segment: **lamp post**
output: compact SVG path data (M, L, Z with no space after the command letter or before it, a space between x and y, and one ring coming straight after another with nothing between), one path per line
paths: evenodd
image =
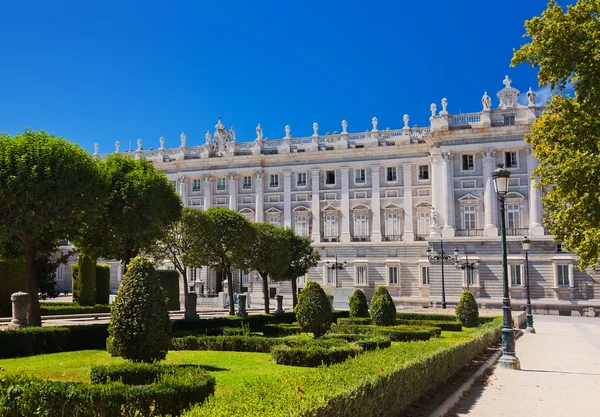
M456 250L455 255L456 259L455 264L456 269L461 270L467 270L467 290L469 290L470 282L473 275L473 271L479 268L479 261L469 262L468 257L467 251L465 249L465 255L466 257L464 262L458 261L458 250Z
M446 255L443 248L443 241L440 241L441 246L441 250L439 255L432 255L432 248L430 247L426 248L426 253L427 257L430 262L441 262L441 268L442 276L441 274L442 282L442 308L446 309L445 285L444 266L444 262L447 261L451 262L455 261L458 251L457 247L454 250L454 256Z
M338 262L338 258L336 254L335 257L335 262L331 263L327 259L325 263L328 268L334 271L335 271L334 279L334 283L337 288L338 281L337 278L337 271L340 270L346 269L347 263L347 261L342 262Z
M525 254L525 274L526 296L526 321L527 325L526 330L527 333L536 333L536 332L533 326L533 320L531 303L530 296L529 272L528 257L528 253L530 249L530 241L526 236L522 242L522 247Z
M514 331L512 327L511 306L509 295L507 263L506 231L505 218L505 197L508 191L510 172L504 168L504 164L499 164L497 169L493 171L491 175L493 179L495 190L499 199L500 213L501 242L502 246L502 267L503 289L503 317L502 342L503 354L499 361L500 368L520 369L520 363L515 353L515 338Z

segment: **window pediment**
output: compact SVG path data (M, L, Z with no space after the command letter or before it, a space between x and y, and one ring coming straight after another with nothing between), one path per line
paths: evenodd
M370 208L367 206L363 204L359 204L352 207L352 210L355 212L366 212L370 211Z
M275 207L272 207L265 211L265 213L270 214L280 214L283 212Z
M399 211L403 208L395 204L391 203L383 207L383 210L386 211Z
M505 199L508 200L525 200L526 198L523 194L516 192L510 192L506 194Z

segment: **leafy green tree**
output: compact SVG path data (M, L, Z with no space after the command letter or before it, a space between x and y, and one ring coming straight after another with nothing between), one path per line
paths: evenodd
M12 247L18 241L19 256L24 257L26 266L26 285L29 296L28 321L30 325L41 326L41 321L38 297L37 270L36 261L40 254L45 254L54 250L59 239L77 237L86 218L91 218L99 211L100 203L104 189L96 161L86 151L64 139L45 132L28 129L12 137L6 134L0 134L0 220L0 248Z
M324 291L319 284L313 281L309 281L304 288L299 297L298 303L294 309L298 322L305 332L312 332L315 338L319 338L323 335L330 329L332 321L332 309L328 298Z
M369 318L369 310L367 301L365 293L361 289L356 289L353 293L349 298L349 302L350 314L351 317L362 317Z
M166 233L157 244L152 247L149 251L156 260L167 260L171 262L184 280L184 301L187 309L187 301L188 287L186 277L186 267L192 267L197 268L201 267L202 255L202 235L208 226L208 219L204 212L193 208L183 208L181 218L177 221L172 223L167 229Z
M150 363L162 360L166 357L171 341L171 326L165 293L159 283L158 277L152 263L148 258L137 257L131 261L130 266L124 276L115 300L108 329L110 352L116 356L120 356L130 361Z
M59 295L59 291L56 290L56 271L59 266L67 264L72 252L67 252L58 254L56 253L49 253L48 255L39 257L36 261L36 276L39 294L43 298L49 297L54 298Z
M531 40L513 53L512 65L527 63L538 69L539 84L563 93L572 83L575 93L574 97L562 94L553 95L544 113L533 125L531 133L526 138L540 164L533 174L539 177L540 185L545 191L543 198L547 226L554 235L579 255L581 268L597 266L600 255L600 173L600 112L600 30L600 2L596 0L585 1L579 0L576 4L564 9L554 1L550 1L546 10L540 15L525 22L526 35Z
M472 292L466 289L462 294L458 304L455 309L456 316L462 324L466 327L475 327L479 325L479 315L477 303L474 296Z
M285 229L274 226L268 223L251 223L254 230L254 239L248 253L248 264L249 268L257 271L262 280L262 285L264 300L264 309L266 314L269 314L269 301L268 282L269 278L278 281L282 280L287 272L289 267L291 258L290 247L290 242L287 237Z
M219 207L213 207L204 212L207 221L201 237L200 264L209 266L226 275L228 285L229 315L235 315L233 291L232 268L243 270L248 270L248 253L254 238L254 230L250 222L242 215L235 211Z
M86 223L84 238L75 242L82 252L90 257L120 260L126 269L130 260L142 252L150 250L165 234L171 224L180 218L182 207L181 201L173 186L163 173L156 170L153 164L145 159L135 159L114 153L100 164L101 173L110 190L103 207L103 216Z
M371 301L370 309L371 319L375 325L384 326L394 325L396 315L396 307L386 287L382 286L377 288Z

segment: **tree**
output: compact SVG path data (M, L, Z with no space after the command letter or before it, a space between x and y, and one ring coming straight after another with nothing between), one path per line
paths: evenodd
M268 282L269 278L280 281L284 278L290 265L291 256L290 245L285 229L274 226L268 223L251 223L254 230L254 239L252 244L248 253L248 265L250 269L256 270L262 279L263 283L264 309L266 314L269 314L269 303Z
M100 164L101 173L110 190L103 207L103 216L86 223L84 238L75 242L82 252L91 257L121 260L126 269L130 260L142 252L150 250L165 234L171 224L180 218L182 207L181 201L173 186L163 173L157 171L152 163L145 159L135 159L117 154L113 154Z
M36 277L39 295L43 298L49 297L54 298L59 295L59 291L56 290L56 274L57 268L68 263L69 258L72 253L71 251L59 254L55 253L49 253L48 255L39 257L36 261Z
M298 303L294 310L299 323L303 330L308 332L312 332L315 338L319 338L323 335L330 329L332 321L332 312L331 305L327 296L319 284L313 281L309 281L302 292L299 297Z
M546 224L554 235L580 256L580 268L597 266L600 255L600 194L600 146L600 61L598 57L600 53L600 1L579 1L565 10L554 1L550 1L547 8L541 15L525 22L526 35L531 40L513 53L512 65L527 63L539 69L538 76L539 84L563 93L572 82L575 93L574 97L561 94L553 95L544 113L533 125L531 134L527 135L526 139L540 163L533 175L539 176L539 186L544 189L543 203L545 208Z
M242 215L235 211L218 207L213 207L204 212L207 221L201 237L200 264L209 266L226 275L228 285L229 315L235 315L233 291L232 268L243 270L248 270L248 252L254 238L254 231L250 222Z
M466 327L477 327L479 324L479 316L477 303L474 296L472 292L466 289L462 294L458 304L455 309L456 316L462 324Z
M365 293L361 289L356 289L353 294L349 298L350 317L360 317L369 318L369 310L367 301Z
M376 290L371 301L370 310L371 318L374 324L380 326L388 326L394 324L396 316L396 307L386 287L380 286Z
M36 261L40 253L48 253L54 249L58 239L78 237L85 218L92 217L99 209L103 185L96 162L86 151L64 139L45 132L28 129L12 137L5 134L0 135L0 234L0 249L12 246L15 238L18 243L20 255L25 258L26 274L26 285L29 296L28 321L30 325L41 326L41 321L38 297L37 270Z
M166 357L171 341L171 323L167 306L166 297L152 263L148 258L138 257L132 260L129 268L124 276L115 300L108 329L110 353L131 361L150 363L162 360Z
M320 258L320 253L311 246L312 242L310 238L297 235L291 228L285 228L285 235L289 243L290 251L290 258L287 271L284 276L284 280L290 280L292 288L293 307L297 306L297 278L305 275L312 267L316 267ZM276 276L276 280L280 279Z
M183 208L181 217L178 221L171 223L162 239L149 251L156 260L169 260L184 279L184 302L187 310L187 301L188 287L186 277L186 267L192 267L199 268L201 266L202 235L207 227L208 219L205 213L194 208Z

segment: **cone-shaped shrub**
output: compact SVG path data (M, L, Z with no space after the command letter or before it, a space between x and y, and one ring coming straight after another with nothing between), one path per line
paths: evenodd
M353 294L349 298L349 313L351 317L369 317L369 313L367 301L365 294L362 290L356 289Z
M374 325L384 326L393 325L396 317L396 310L395 305L386 287L381 286L377 288L371 301L370 310L371 318Z
M134 362L144 362L149 363L162 360L166 357L171 338L171 323L167 307L165 294L159 283L158 277L152 264L149 259L142 257L136 257L129 265L117 294L109 326L109 343L112 353Z
M460 300L455 309L455 312L458 319L462 323L464 327L475 327L479 325L479 316L477 303L473 294L471 291L467 290L462 293Z
M331 305L327 296L319 284L313 281L309 281L299 296L297 304L294 310L299 324L305 332L312 332L315 338L319 338L329 330L332 320L332 312Z

